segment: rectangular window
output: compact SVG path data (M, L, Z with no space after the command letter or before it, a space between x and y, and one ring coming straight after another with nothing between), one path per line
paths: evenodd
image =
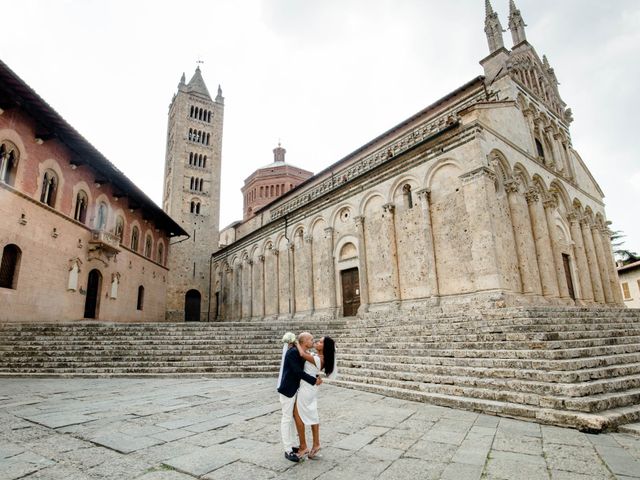
M622 285L623 296L625 300L627 300L631 299L629 284L626 282L625 281Z

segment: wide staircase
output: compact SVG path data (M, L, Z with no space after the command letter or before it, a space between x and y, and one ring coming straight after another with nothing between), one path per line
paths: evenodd
M0 376L49 375L203 375L223 377L276 377L281 353L280 338L285 331L312 331L316 336L327 334L337 339L340 376L332 384L406 399L594 431L613 429L619 425L640 420L640 310L539 307L494 309L473 314L468 312L423 314L403 312L390 316L317 321L230 322L206 324L119 324L115 323L11 324L0 326Z

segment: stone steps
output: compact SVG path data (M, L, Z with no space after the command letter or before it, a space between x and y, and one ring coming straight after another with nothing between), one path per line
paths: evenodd
M366 318L330 321L257 321L202 324L121 324L90 322L38 325L0 325L0 377L15 375L150 376L202 375L216 377L250 376L275 377L279 367L281 351L280 338L285 331L310 331L318 336L327 333L337 340L340 378L334 381L337 385L443 405L536 420L542 422L597 431L640 419L640 312L631 310L546 307L498 309L493 311L425 314L418 312L399 312L395 317L370 315Z

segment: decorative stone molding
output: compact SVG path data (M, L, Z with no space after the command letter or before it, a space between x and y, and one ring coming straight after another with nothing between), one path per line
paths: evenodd
M419 200L423 200L422 199L424 196L425 200L430 201L431 189L429 188L425 188L418 190L415 192Z
M258 257L258 261L263 263L265 260L265 256L263 255L259 255Z
M393 214L395 210L395 204L391 203L387 203L382 206L384 212L387 213Z
M485 93L481 91L455 107L454 111L446 111L419 125L391 143L382 146L370 154L358 160L316 185L303 192L271 211L271 220L275 220L291 212L362 175L418 145L455 126L460 124L460 112L481 101L486 101Z
M558 201L555 197L549 196L543 200L543 205L545 209L550 209L552 210L557 208L558 206Z

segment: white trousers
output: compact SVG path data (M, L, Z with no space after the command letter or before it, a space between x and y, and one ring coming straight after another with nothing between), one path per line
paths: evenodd
M291 398L284 396L286 395L279 394L282 411L281 428L281 433L284 451L290 453L294 444L297 445L297 435L293 415L294 406L296 401L297 394Z

